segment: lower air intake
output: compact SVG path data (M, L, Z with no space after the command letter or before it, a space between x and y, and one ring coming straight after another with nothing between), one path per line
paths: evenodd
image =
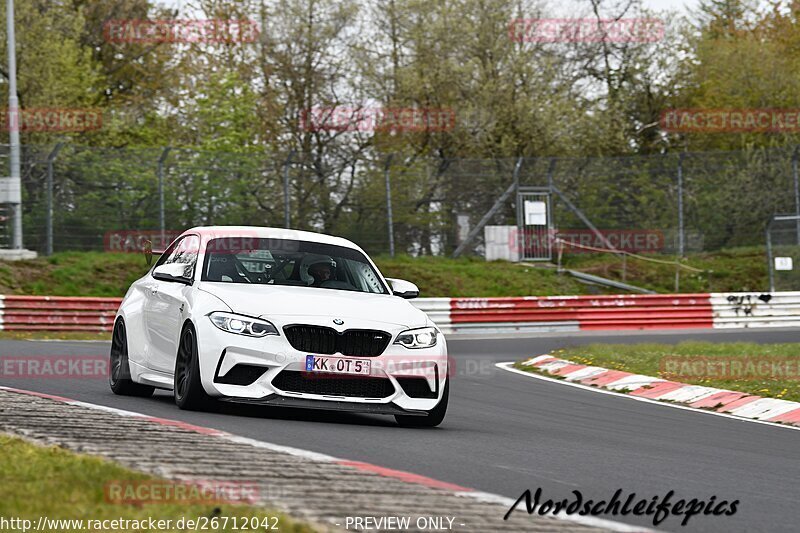
M385 398L396 392L389 378L365 377L344 377L339 374L314 373L284 370L273 379L272 385L281 391L323 395L365 398Z

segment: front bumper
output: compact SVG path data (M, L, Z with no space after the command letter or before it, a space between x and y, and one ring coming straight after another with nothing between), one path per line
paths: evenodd
M302 323L330 327L330 320L324 318L296 317L270 318L281 335L255 338L230 333L217 329L207 317L201 316L196 321L201 379L205 392L226 401L262 405L274 405L389 414L422 414L434 408L441 399L449 369L446 342L440 333L436 346L429 349L408 349L392 343L398 334L406 329L367 321L348 320L347 329L378 329L392 334L392 341L380 356L352 358L371 361L370 376L310 373L305 371L306 355L323 355L299 351L292 347L283 332L283 325ZM330 357L349 357L337 354Z
M250 405L281 407L290 407L308 409L334 410L342 412L389 415L425 416L428 411L403 409L393 403L371 403L347 402L332 400L318 400L285 396L273 394L264 398L258 399L253 399L233 397L221 397L220 400L231 403Z

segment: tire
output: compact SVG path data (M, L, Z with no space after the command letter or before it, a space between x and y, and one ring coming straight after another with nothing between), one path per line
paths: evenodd
M441 400L435 407L424 416L400 415L395 415L396 422L403 427L435 427L441 424L445 416L447 409L449 397L449 377L445 382L444 392Z
M142 397L148 397L152 395L155 387L140 384L133 382L131 378L128 356L128 351L126 331L123 319L119 319L115 324L112 336L112 343L110 355L109 380L109 384L112 391L118 395Z
M202 410L209 407L211 400L204 390L201 382L198 355L198 347L196 333L193 327L189 324L184 327L181 335L176 362L173 391L176 405L182 410Z

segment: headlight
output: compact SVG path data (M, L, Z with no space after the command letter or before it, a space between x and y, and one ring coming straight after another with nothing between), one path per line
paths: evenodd
M422 348L429 348L435 346L437 342L437 330L432 327L424 327L405 331L399 334L394 344L399 344L407 348L413 349Z
M268 321L256 318L224 312L213 312L207 316L216 327L224 331L254 337L263 337L269 335L278 335L278 332L274 325Z

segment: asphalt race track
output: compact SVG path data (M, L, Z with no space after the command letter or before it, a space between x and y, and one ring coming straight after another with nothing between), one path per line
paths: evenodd
M225 406L215 413L184 412L173 404L171 393L159 393L151 399L114 397L104 379L41 379L0 377L0 384L222 429L235 434L412 472L516 499L525 489L542 488L545 498L571 498L573 489L594 500L609 499L618 488L646 499L675 490L675 499L694 499L741 500L734 517L694 516L685 528L676 517L667 518L658 529L676 531L790 531L799 528L795 506L800 492L800 431L737 420L646 403L521 376L494 368L496 362L516 360L560 347L593 342L677 342L688 339L720 341L795 342L800 336L800 330L777 330L712 330L658 333L545 335L494 339L449 339L450 352L458 364L451 385L450 410L440 429L399 429L390 417L350 415L312 411ZM108 343L0 341L0 356L108 355ZM615 519L652 527L650 520L619 517Z

